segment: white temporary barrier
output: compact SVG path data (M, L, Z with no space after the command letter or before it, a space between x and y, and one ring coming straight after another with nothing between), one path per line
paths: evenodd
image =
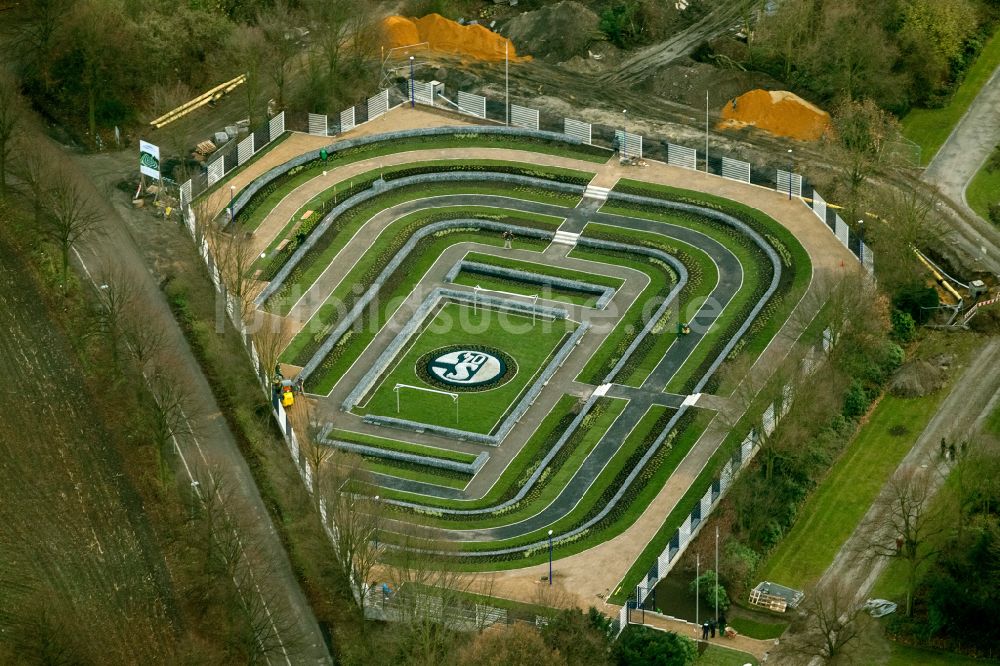
M750 164L744 161L723 157L722 160L722 177L729 179L749 183L750 181Z
M511 104L510 111L510 120L512 126L525 128L535 130L539 130L539 111L535 109L520 106L515 104Z
M285 113L283 111L269 120L269 136L272 141L284 132L285 128Z
M324 114L314 114L310 113L308 116L308 133L313 135L328 136L328 117Z
M801 175L778 169L776 181L777 181L776 190L787 195L798 197L802 197L802 179Z
M847 225L838 214L835 219L835 233L837 237L844 246L847 247L849 242L849 230Z
M434 87L431 82L413 81L413 88L414 99L416 103L433 106L434 104Z
M643 154L643 140L641 135L629 133L622 130L615 130L615 137L622 157L632 157L641 158Z
M668 164L674 166L696 170L697 168L697 151L694 149L673 144L668 144Z
M224 175L224 159L222 155L217 159L208 165L207 172L208 185L210 186L219 181Z
M341 132L345 132L351 130L356 126L355 121L355 109L353 106L341 112L340 117Z
M237 145L237 159L238 165L242 165L254 155L254 136L252 133L248 136Z
M368 119L372 120L384 114L388 111L388 90L384 90L379 93L368 100Z
M467 114L482 118L486 118L486 97L459 91L457 95L457 103L459 110Z
M819 219L825 224L826 220L827 208L826 203L822 196L815 190L813 192L813 204L812 209Z
M564 134L588 144L592 143L592 128L591 124L569 118L564 118Z

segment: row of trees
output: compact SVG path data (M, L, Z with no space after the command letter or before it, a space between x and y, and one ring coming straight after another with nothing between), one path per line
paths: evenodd
M115 126L126 127L172 109L207 88L240 74L248 75L241 93L252 126L262 119L272 95L280 107L290 100L310 112L341 107L370 91L375 79L378 33L374 25L374 6L363 0L295 0L272 2L173 3L162 0L141 3L128 0L40 0L15 4L6 10L0 36L28 98L42 114L61 123L92 147L100 147L100 135Z
M946 97L977 54L1000 14L1000 4L993 0L894 0L874 4L858 0L785 0L764 14L739 58L748 68L765 71L822 102L828 103L844 97L853 99L872 98L883 108L902 113L912 105L937 105Z

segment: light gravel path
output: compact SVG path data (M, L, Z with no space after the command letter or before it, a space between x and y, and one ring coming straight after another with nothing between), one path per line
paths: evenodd
M922 175L924 181L937 187L943 195L954 202L963 220L950 220L957 236L952 242L964 246L969 255L987 270L1000 274L1000 230L977 214L968 204L965 193L969 183L984 163L993 149L1000 141L1000 67L999 65Z

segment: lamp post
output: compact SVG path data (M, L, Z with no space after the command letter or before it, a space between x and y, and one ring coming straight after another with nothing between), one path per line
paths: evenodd
M865 249L864 240L864 219L859 219L857 223L858 224L859 246L859 251L858 255L860 260L863 265L864 263L864 247Z
M414 70L414 63L415 59L412 55L409 57L410 67L410 94L411 108L415 108L415 93Z
M709 160L708 156L709 142L709 92L706 88L705 123L705 170L706 174L709 173Z
M627 109L623 109L623 130L622 143L620 149L621 155L623 159L627 157Z
M377 527L374 531L374 543L376 554L378 550L378 532ZM377 507L379 500L379 495L374 495L374 501Z
M234 218L234 202L235 186L231 184L230 188L231 196L229 210L230 218L231 222Z
M553 546L552 542L553 530L550 529L548 532L548 538L549 560L549 571L548 582L551 587L552 584L552 556Z
M792 196L792 188L793 166L792 149L788 149L789 158L788 179L788 199L791 200Z
M719 619L719 602L718 598L719 574L718 575L719 567L719 529L716 525L715 544L715 586L714 590L715 604L715 619L716 625L718 625Z

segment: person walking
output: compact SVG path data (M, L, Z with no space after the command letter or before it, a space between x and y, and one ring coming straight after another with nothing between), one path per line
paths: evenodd
M504 240L505 244L505 249L511 249L512 245L513 233L507 230L503 232L502 236Z
M720 612L719 616L718 625L718 629L720 637L726 637L726 623L727 625L726 617L724 612Z
M709 623L710 636L713 638L716 636L716 624L715 620L711 619L710 618Z
M709 636L709 625L707 621L702 624L702 640L708 640Z

